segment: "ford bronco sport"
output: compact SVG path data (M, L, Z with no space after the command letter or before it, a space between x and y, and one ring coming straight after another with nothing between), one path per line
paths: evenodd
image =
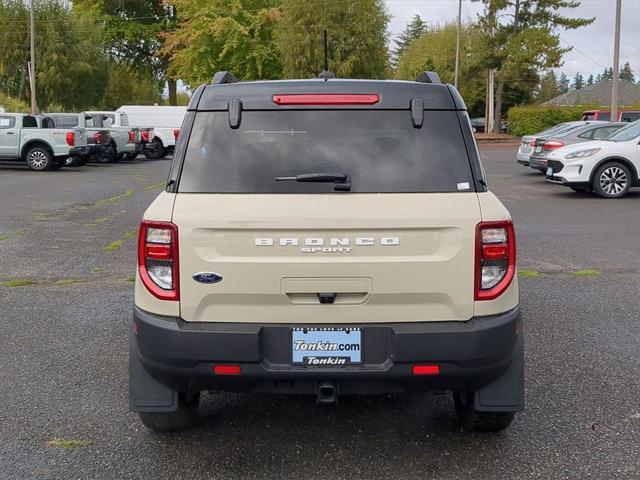
M181 131L166 188L150 205L141 223L130 348L130 406L150 429L184 429L194 422L201 392L269 392L315 394L318 403L335 403L341 395L435 390L452 392L458 417L464 430L501 431L523 407L523 340L520 317L514 229L508 211L488 188L465 106L458 92L428 71L415 82L326 79L238 82L229 72L219 72L211 85L201 86L193 95Z

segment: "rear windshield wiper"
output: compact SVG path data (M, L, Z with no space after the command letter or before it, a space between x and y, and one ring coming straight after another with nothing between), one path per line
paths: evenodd
M351 187L350 175L343 173L309 173L307 174L301 174L294 176L283 176L274 178L275 182L286 181L304 182L315 183L334 183L334 190L349 191Z

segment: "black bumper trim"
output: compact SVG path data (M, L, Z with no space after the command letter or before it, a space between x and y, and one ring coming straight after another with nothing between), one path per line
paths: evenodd
M204 390L223 391L269 391L295 393L313 393L317 381L328 380L339 382L339 393L371 393L413 390L440 390L473 391L492 383L506 372L518 354L516 346L520 320L519 307L499 315L474 318L466 322L428 322L373 324L348 324L363 329L363 364L329 368L291 365L290 327L306 325L223 323L190 323L177 318L157 316L135 308L133 318L137 330L130 355L135 355L148 374L156 381L176 391L195 392ZM416 362L440 365L440 376L413 376L411 369ZM215 376L211 368L217 363L241 365L242 374L235 376Z

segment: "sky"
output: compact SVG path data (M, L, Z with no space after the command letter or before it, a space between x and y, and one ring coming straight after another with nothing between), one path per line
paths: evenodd
M587 18L595 17L595 21L590 25L571 31L560 31L561 44L565 47L573 46L573 50L564 55L564 65L560 68L567 76L572 77L579 71L585 78L592 74L601 73L605 67L610 67L613 63L613 56L615 17L615 0L582 0L580 7L571 10L565 14ZM452 21L456 21L457 17L458 0L385 0L389 13L393 16L389 26L393 38L404 29L414 14L419 14L423 20L434 23ZM620 66L629 61L637 79L640 78L640 0L622 0ZM473 20L482 10L482 3L463 0L462 7L462 20Z

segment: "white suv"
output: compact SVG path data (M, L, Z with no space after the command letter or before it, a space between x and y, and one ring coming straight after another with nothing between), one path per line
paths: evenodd
M619 198L628 194L630 188L640 185L640 120L628 125L617 131L607 139L573 145L559 149L548 156L547 178L549 182L566 185L576 191L585 192L594 192L599 196L605 198Z
M239 82L227 72L218 73L212 85L202 86L192 96L177 145L167 187L145 212L140 231L130 361L130 406L150 429L185 429L194 420L201 391L259 392L313 394L318 403L335 403L340 395L409 391L452 390L461 424L468 430L498 431L506 428L523 405L523 342L515 261L515 234L509 212L488 189L465 106L455 87L441 84L436 74L426 73L415 82L325 79L254 82Z

